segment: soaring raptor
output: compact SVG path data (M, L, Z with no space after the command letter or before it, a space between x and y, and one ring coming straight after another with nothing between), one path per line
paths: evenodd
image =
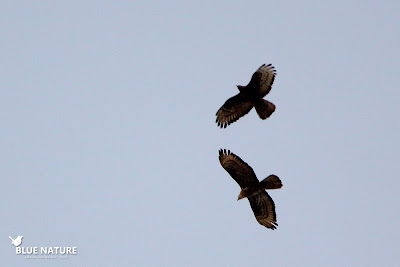
M216 113L216 122L221 128L225 128L229 125L245 115L254 107L255 107L257 113L261 119L266 120L275 110L275 104L263 99L270 91L276 75L276 71L271 64L267 65L263 64L253 75L248 85L246 86L236 85L240 92L236 95L228 99Z
M249 202L257 221L262 225L273 230L278 226L276 219L275 205L272 199L265 190L268 189L278 189L282 187L281 179L275 175L271 175L259 182L252 168L238 156L225 149L219 149L219 159L222 166L240 186L241 190L237 200L248 197Z

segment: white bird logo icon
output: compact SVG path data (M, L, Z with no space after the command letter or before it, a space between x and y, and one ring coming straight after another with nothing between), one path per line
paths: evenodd
M18 236L18 237L14 239L10 236L8 237L10 238L12 242L12 246L13 245L17 247L21 245L23 236Z

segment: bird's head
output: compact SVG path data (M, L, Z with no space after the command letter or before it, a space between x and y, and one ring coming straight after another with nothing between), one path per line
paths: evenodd
M242 91L245 87L246 86L237 85L238 90L241 92L242 92Z
M243 190L242 189L239 195L237 200L240 201L238 200L242 199L246 197Z

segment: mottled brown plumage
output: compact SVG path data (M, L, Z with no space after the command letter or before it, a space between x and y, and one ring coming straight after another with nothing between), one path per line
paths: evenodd
M278 226L276 219L275 205L272 199L265 190L268 189L277 189L282 187L282 184L279 178L275 175L271 175L259 182L252 168L238 156L225 149L219 149L219 159L222 166L241 187L241 191L237 200L244 198L248 198L251 207L258 222L262 225L273 230Z
M276 71L271 64L267 65L263 64L253 75L248 85L246 86L237 86L240 92L236 95L228 99L216 113L216 122L219 127L225 128L229 125L245 115L254 107L260 118L264 120L270 116L275 110L275 104L263 99L270 91L276 75Z

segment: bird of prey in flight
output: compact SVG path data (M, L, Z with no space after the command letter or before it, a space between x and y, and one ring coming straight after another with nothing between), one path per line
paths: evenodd
M276 218L275 205L272 199L265 190L268 189L278 189L282 187L282 183L278 176L274 175L270 175L266 178L259 182L252 168L238 156L225 149L219 149L219 160L222 166L239 185L241 189L238 199L247 198L249 202L257 221L262 225L273 230L278 226Z
M276 75L276 71L271 64L266 65L262 64L253 75L248 85L246 86L237 85L239 92L238 94L228 99L216 113L216 122L219 127L225 128L229 125L245 115L254 107L259 117L264 120L268 118L275 110L275 104L263 99L270 91Z

